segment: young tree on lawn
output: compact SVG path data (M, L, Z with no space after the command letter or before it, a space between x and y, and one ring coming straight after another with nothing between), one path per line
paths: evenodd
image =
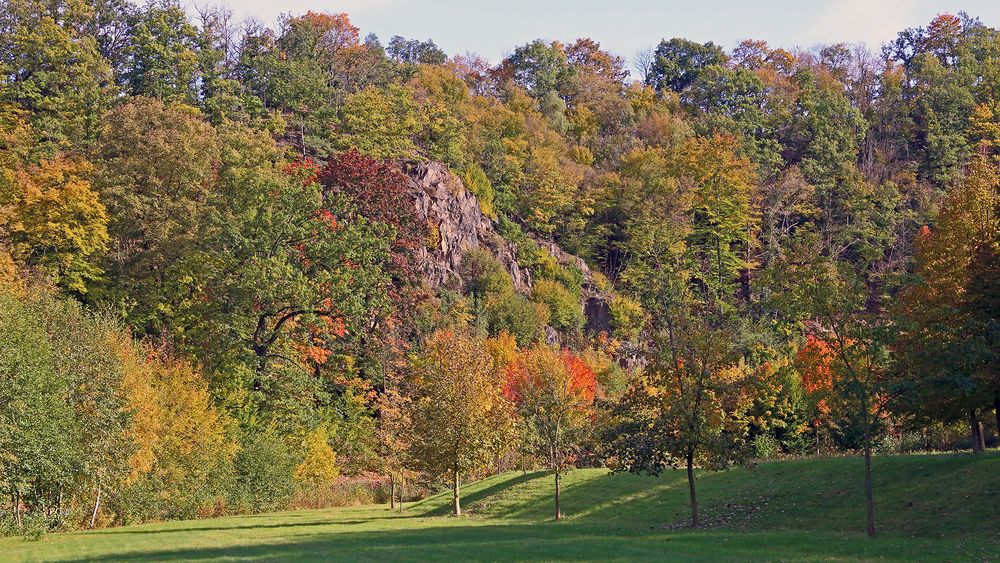
M695 466L720 469L745 457L744 439L748 430L746 412L752 405L752 371L744 362L736 346L733 331L726 327L718 328L698 316L677 316L670 330L657 335L656 354L645 374L634 383L615 407L613 413L615 420L605 434L610 450L622 469L657 475L667 468L683 464L687 471L693 527L700 526L694 470Z
M416 460L432 473L449 475L452 483L454 515L461 515L460 495L461 480L471 472L487 463L497 445L495 438L509 423L511 411L509 402L502 395L502 371L497 369L482 340L470 334L453 330L441 330L431 336L414 362L418 386L421 392L415 403L413 452Z
M411 400L407 393L403 392L394 374L384 374L383 387L376 400L377 422L374 432L378 443L378 465L381 472L388 475L390 480L390 509L394 509L398 490L400 507L402 511L404 481L410 461L409 457L411 426Z
M852 418L861 427L865 471L866 531L870 537L875 534L871 465L872 447L879 420L899 392L888 371L888 318L874 304L877 300L871 299L871 284L852 264L819 257L802 263L788 263L783 277L785 282L778 306L800 319L807 335L823 343L835 359L833 389L830 395L832 409Z
M580 359L567 350L559 352L542 344L519 353L507 370L507 381L504 391L505 396L516 405L521 414L530 422L544 443L549 463L554 472L555 484L555 520L561 519L560 498L560 478L563 471L570 463L570 456L580 436L588 428L589 416L597 390L597 382L595 372Z

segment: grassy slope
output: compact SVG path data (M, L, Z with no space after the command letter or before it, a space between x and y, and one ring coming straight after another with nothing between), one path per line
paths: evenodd
M50 535L35 544L15 539L0 540L0 559L56 560L319 559L355 560L536 559L608 559L665 558L742 560L755 559L811 560L882 559L915 560L1000 560L1000 452L980 456L942 455L875 458L876 514L880 535L872 541L864 536L860 458L840 458L781 462L699 476L700 503L712 528L695 531L681 529L688 515L684 472L671 472L658 478L610 474L601 470L577 470L567 476L564 497L565 522L551 522L551 476L543 473L509 473L466 486L463 503L475 516L459 518L447 517L449 497L445 493L409 506L403 514L391 513L383 506L295 512L156 524L98 531Z

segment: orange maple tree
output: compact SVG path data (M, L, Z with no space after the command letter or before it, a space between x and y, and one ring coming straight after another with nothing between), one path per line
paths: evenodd
M581 359L568 350L559 351L544 345L539 345L519 353L506 370L507 377L503 392L506 398L515 404L524 417L532 422L544 444L550 465L555 475L555 519L561 519L560 500L560 478L563 471L572 461L572 455L580 436L590 421L591 408L599 390L595 371Z

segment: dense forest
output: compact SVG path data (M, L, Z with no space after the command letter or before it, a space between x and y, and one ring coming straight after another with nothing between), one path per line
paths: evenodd
M869 533L875 532L870 458L906 450L985 449L1000 437L1000 32L965 14L936 16L926 27L906 29L878 50L844 43L790 51L747 39L732 50L679 38L665 39L627 63L588 38L523 44L497 64L471 54L446 54L430 40L365 36L342 12L287 15L274 30L214 8L189 12L170 0L139 6L126 0L4 0L0 16L0 531L15 533L380 500L396 503L447 485L460 515L462 482L510 468L547 468L553 471L556 518L562 472L583 466L652 473L680 467L689 475L692 525L699 525L695 468L716 470L771 457L854 453L865 456Z

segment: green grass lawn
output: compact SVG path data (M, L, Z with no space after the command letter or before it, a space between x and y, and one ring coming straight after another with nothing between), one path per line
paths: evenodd
M865 537L861 459L839 458L779 462L699 476L699 500L709 527L701 530L683 529L688 515L686 479L682 470L655 477L616 475L593 469L572 471L564 480L564 522L552 522L551 474L511 472L466 486L462 501L472 516L448 517L449 499L447 492L408 506L402 514L377 506L282 513L153 524L96 531L48 535L37 543L13 538L0 540L0 560L118 561L169 560L452 560L456 559L631 560L640 558L714 560L854 560L859 559L1000 561L1000 451L982 455L934 455L877 457L874 466L878 537Z

